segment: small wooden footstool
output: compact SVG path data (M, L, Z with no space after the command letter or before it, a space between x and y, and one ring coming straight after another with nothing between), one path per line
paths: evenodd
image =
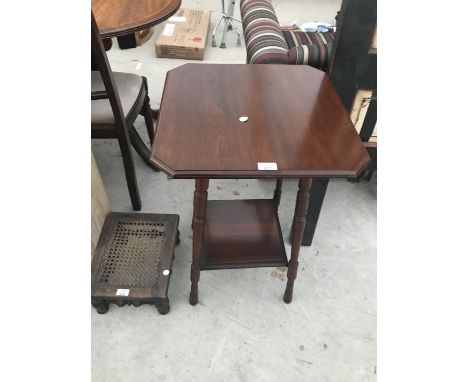
M175 245L179 243L179 234L178 230L179 216L174 214L124 213L111 212L107 216L92 261L92 283L91 300L98 313L103 314L108 312L110 302L122 306L127 304L137 306L144 304L155 304L160 314L167 314L170 309L168 295L167 296L172 267Z

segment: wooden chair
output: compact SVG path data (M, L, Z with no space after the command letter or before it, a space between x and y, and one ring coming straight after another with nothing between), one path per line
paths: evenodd
M146 163L154 169L159 170L149 160L150 152L133 125L138 116L143 114L151 144L154 138L154 127L148 94L147 81L145 77L127 73L112 72L99 33L93 13L91 15L91 35L92 57L91 86L91 139L108 139L113 138L118 140L123 160L127 183L133 208L137 211L141 210L141 201L139 193L132 153L131 145Z

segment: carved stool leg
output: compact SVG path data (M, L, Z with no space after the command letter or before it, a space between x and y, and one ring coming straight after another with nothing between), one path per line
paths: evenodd
M167 298L163 301L159 302L156 304L159 314L163 315L167 314L170 310L169 299Z
M206 211L207 197L207 191L209 184L209 179L195 179L194 206L194 211L192 223L193 231L193 251L191 273L191 283L190 304L195 306L198 302L198 283L200 276L200 258L203 244L204 224Z
M299 181L299 189L297 194L293 226L292 239L291 258L289 262L287 274L288 279L286 288L283 299L285 303L290 303L292 300L294 281L296 279L299 262L298 259L303 233L306 221L306 217L309 200L309 193L312 182L312 179L308 178L301 178Z
M103 301L98 301L94 300L93 302L92 300L92 306L96 309L97 313L101 314L105 314L109 309L109 304Z

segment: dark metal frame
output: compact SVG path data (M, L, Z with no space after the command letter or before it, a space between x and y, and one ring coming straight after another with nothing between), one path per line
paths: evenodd
M376 51L370 50L371 42L377 22L377 7L376 0L343 0L337 19L337 28L328 73L345 107L350 111L353 105L355 94L358 89L373 89L372 98L360 134L362 140L365 144L372 161L361 175L364 179L370 179L377 168L377 144L368 142L377 120L377 56ZM310 246L316 229L323 201L325 197L328 181L324 179L314 179L310 193L309 210L307 216L307 222L301 245Z

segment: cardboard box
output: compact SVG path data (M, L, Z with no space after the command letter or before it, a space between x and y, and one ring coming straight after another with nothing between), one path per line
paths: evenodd
M210 11L195 10L187 9L179 9L179 11L164 24L160 34L156 41L156 56L162 58L175 58L199 60L203 60L206 42L210 24Z

